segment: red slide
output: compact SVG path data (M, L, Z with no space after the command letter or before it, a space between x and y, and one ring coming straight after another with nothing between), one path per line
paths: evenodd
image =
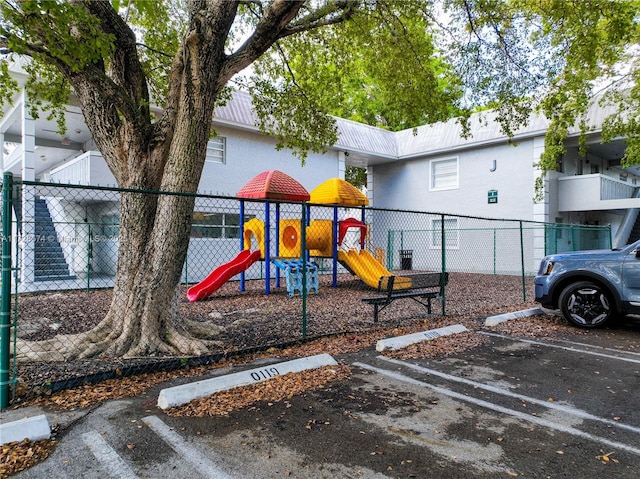
M261 254L259 250L251 251L248 249L242 251L232 260L218 267L209 274L204 280L188 289L187 293L187 297L190 302L194 302L203 299L207 297L218 289L227 281L234 276L244 271L261 258Z

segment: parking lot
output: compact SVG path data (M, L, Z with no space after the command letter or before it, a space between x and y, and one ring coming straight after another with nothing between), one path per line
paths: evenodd
M374 348L333 357L351 368L350 377L278 402L261 402L223 416L199 418L170 416L154 406L159 392L166 384L139 397L109 402L90 410L50 414L50 421L63 424L56 449L47 461L15 476L22 478L59 477L105 478L110 477L240 478L431 477L461 478L476 477L527 477L636 478L640 473L640 413L637 404L640 393L640 323L631 321L619 327L551 338L517 337L486 328L473 332L484 340L481 345L461 353L427 359L395 359L380 355ZM252 364L211 373L218 375L257 366ZM259 365L279 360L270 358Z

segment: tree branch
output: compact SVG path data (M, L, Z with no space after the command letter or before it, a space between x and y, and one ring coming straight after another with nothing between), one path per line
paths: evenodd
M250 65L270 48L278 40L302 32L333 24L337 24L346 21L353 13L359 3L357 0L341 0L327 3L315 9L295 22L293 20L307 2L303 1L276 0L265 10L253 33L237 51L226 58L224 67L219 81L224 84L234 75Z
M136 38L133 31L113 8L110 2L87 0L76 0L81 4L92 14L100 20L102 30L115 36L115 47L111 60L109 74L113 80L137 106L130 121L137 117L136 122L149 123L149 94L146 82L146 76L138 58Z

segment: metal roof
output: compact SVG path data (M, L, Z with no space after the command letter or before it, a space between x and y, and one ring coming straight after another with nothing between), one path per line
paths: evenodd
M399 158L404 159L449 151L461 148L475 147L495 143L503 143L508 141L508 137L501 129L500 125L496 120L497 113L489 111L472 115L469 121L469 137L463 137L463 129L457 119L452 119L446 122L440 122L398 132L396 138L398 144ZM527 125L514 132L514 141L526 137L544 135L548 126L548 122L543 116L533 116Z
M398 156L398 148L395 136L395 133L382 129L340 118L336 118L339 138L334 147L342 148L352 152L366 153L375 156L390 158L394 158Z
M217 123L234 125L257 130L257 124L258 118L253 109L251 97L248 92L240 91L234 91L230 100L224 106L216 107L213 118L214 125Z
M422 126L394 132L336 117L339 140L330 148L346 151L348 165L365 167L371 165L386 163L453 152L457 150L506 143L510 138L502 131L497 119L498 112L486 111L472 115L469 120L469 137L462 137L462 128L457 119ZM249 93L242 91L236 91L229 102L224 106L217 108L214 117L214 124L225 124L236 127L257 130L257 116L253 110ZM543 115L533 115L526 125L516 130L511 141L517 142L527 138L544 136L550 123ZM593 126L596 133L605 118L616 110L611 107L602 107L596 101L587 113L588 123ZM577 136L580 130L576 127L570 130L570 136Z

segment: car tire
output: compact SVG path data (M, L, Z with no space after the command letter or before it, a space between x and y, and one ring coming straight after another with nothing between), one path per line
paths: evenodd
M610 292L602 286L596 283L589 281L579 281L568 285L562 292L559 297L559 308L562 314L567 321L576 326L583 328L593 328L602 327L611 322L615 314L615 306Z

